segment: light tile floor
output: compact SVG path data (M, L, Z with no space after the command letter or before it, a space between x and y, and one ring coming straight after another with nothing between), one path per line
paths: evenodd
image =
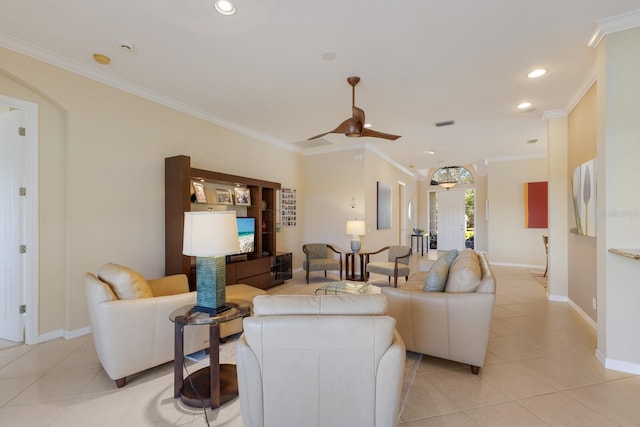
M478 376L471 375L467 366L429 357L423 358L400 420L399 427L447 426L640 426L640 377L604 369L594 356L596 341L595 331L565 303L549 302L544 295L546 291L531 275L528 269L497 266L498 294L486 364ZM203 411L185 407L172 397L172 363L166 364L133 376L125 387L118 390L102 369L96 355L90 335L70 340L59 339L32 346L21 345L4 348L6 343L0 343L0 426L206 426ZM242 427L238 399L218 410L206 412L211 426ZM272 289L271 293L312 293L326 281L321 274L313 274L311 285L305 285L304 273L296 273L288 283ZM427 254L413 257L412 270L423 269L430 263Z

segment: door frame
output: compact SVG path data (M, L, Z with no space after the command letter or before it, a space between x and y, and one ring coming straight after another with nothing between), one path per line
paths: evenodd
M38 301L39 291L39 246L38 201L39 197L38 184L38 105L34 103L0 95L0 103L16 109L24 110L25 116L26 137L25 141L27 145L25 170L27 194L25 201L24 221L25 241L27 248L24 269L22 289L24 303L27 307L27 311L24 315L25 344L38 344L39 329L38 331L39 309Z
M427 190L427 224L431 225L434 218L431 217L432 208L431 207L431 200L430 193L437 193L449 191L445 189L437 188L432 187ZM470 190L474 191L475 196L474 199L474 219L477 215L477 189L475 184L460 185L460 184L456 186L457 191L466 191ZM430 226L429 244L429 248L431 248L431 241L432 235ZM435 220L437 225L437 214ZM474 250L475 248L475 239L474 241Z
M398 219L398 244L402 246L407 246L406 219L406 208L405 204L406 194L406 183L398 180L398 207L397 205L398 211L397 217Z

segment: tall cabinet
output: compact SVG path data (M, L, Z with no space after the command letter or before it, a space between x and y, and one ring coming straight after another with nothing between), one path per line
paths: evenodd
M278 183L192 168L189 156L181 155L165 159L165 271L166 275L183 273L188 275L191 290L195 290L195 258L182 254L184 218L184 212L203 210L235 210L237 216L255 218L255 228L254 252L242 256L227 257L226 284L243 283L265 289L282 282L281 277L277 270L276 243L276 193L282 186ZM235 188L247 189L250 196L250 205L218 203L218 195L228 191L233 196ZM195 194L194 183L204 189L206 201L197 201Z

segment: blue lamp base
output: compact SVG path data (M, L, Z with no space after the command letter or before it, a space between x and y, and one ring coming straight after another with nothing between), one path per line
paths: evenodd
M193 310L204 313L217 314L230 308L226 303L226 266L225 257L217 257L213 258L207 257L196 257L196 274L197 296L197 303Z
M354 254L359 253L359 252L361 248L361 243L359 239L353 239L352 241L351 239L350 245L351 249Z

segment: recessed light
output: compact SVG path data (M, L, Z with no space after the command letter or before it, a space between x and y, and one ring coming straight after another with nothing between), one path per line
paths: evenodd
M220 14L228 16L235 14L236 10L235 6L231 1L227 0L216 0L214 3L214 7Z
M322 59L327 60L327 61L335 59L336 55L337 54L333 51L327 50L322 53Z
M107 65L110 63L111 59L107 56L102 54L96 53L94 53L93 56L94 60L98 63L102 65Z
M532 107L532 103L530 102L523 102L517 105L517 109L522 110L528 109L528 108Z
M536 69L530 72L527 76L528 78L532 78L531 79L540 77L546 74L548 70L544 69L540 68L541 69Z
M435 155L436 153L436 151L434 150L428 150L424 153L431 155Z

